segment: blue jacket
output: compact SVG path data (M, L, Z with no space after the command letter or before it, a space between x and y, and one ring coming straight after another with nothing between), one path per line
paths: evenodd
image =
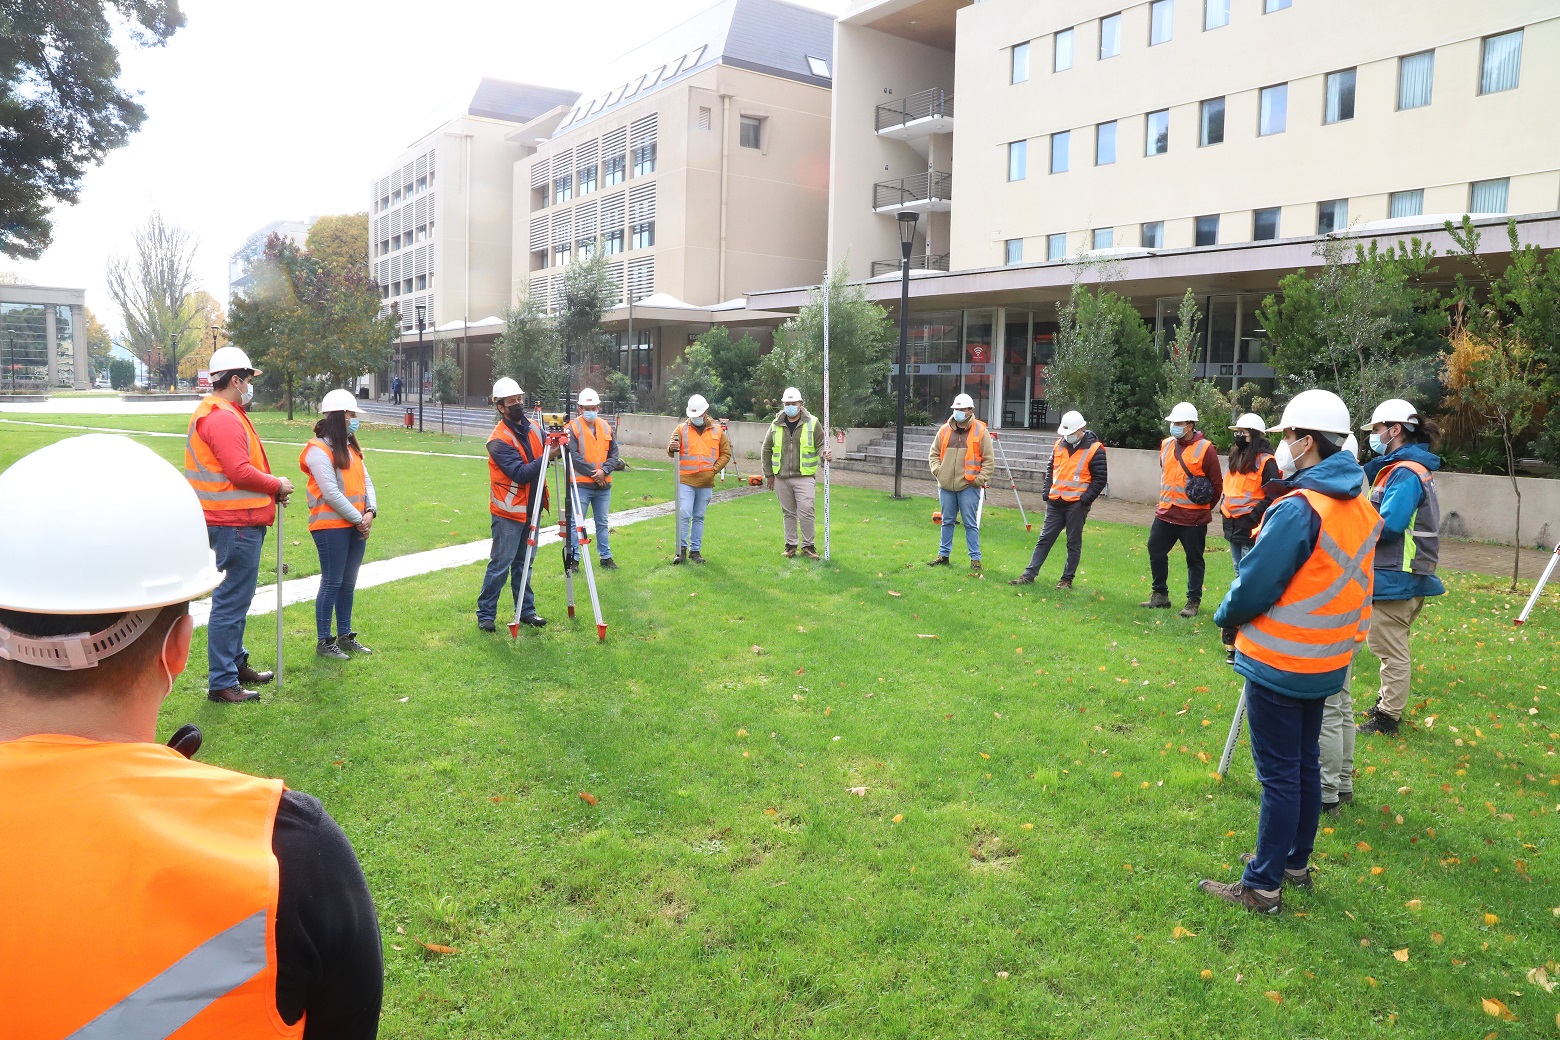
M1321 518L1303 496L1294 496L1270 506L1263 519L1258 539L1242 560L1237 576L1213 617L1217 626L1238 628L1269 610L1283 595L1293 577L1310 558L1318 541ZM1298 699L1322 699L1341 690L1347 668L1312 674L1281 671L1237 651L1234 666L1236 673L1267 688ZM1282 483L1290 489L1310 489L1340 500L1362 497L1363 473L1359 463L1348 452L1340 451Z
M1410 528L1416 511L1421 504L1425 493L1422 484L1411 471L1401 468L1394 471L1387 483L1379 509L1383 520L1384 532L1411 538ZM1373 598L1375 602L1438 596L1445 593L1445 587L1436 575L1421 575L1402 570L1392 571L1376 570ZM1388 454L1371 460L1364 468L1367 480L1373 483L1378 473L1389 464L1401 461L1417 462L1433 473L1441 467L1441 459L1420 444L1410 442Z

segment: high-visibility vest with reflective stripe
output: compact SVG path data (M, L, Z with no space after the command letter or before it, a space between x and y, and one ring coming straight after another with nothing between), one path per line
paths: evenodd
M0 1033L7 1037L133 1040L170 1037L180 1040L252 1040L303 1035L304 1019L288 1027L276 1009L276 924L279 873L271 838L284 784L190 761L157 744L97 742L71 736L38 735L0 744L0 828L10 853L0 857L0 949L5 951L0 978Z
M803 476L814 476L818 470L820 457L817 446L817 432L821 426L821 421L815 416L809 416L808 422L802 424L799 436L799 473ZM784 420L778 417L771 425L771 471L777 475L780 471L783 452Z
M1165 438L1162 443L1160 451L1162 474L1159 509L1176 508L1210 511L1213 504L1193 504L1186 494L1188 476L1207 476L1203 464L1212 443L1205 438L1200 438L1189 447L1183 449L1181 456L1184 460L1184 468L1176 456L1175 447L1177 443L1176 438Z
M610 450L612 435L611 426L606 420L599 418L590 423L581 417L575 417L568 425L570 437L580 448L581 453L592 469L603 469ZM591 470L583 473L576 472L573 479L577 483L594 483ZM613 477L610 472L603 472L609 486Z
M257 432L245 413L235 405L213 394L204 398L197 407L188 424L184 467L185 475L201 502L203 509L209 512L267 508L272 502L272 496L267 493L240 489L227 478L215 453L197 432L197 423L211 412L221 410L231 412L241 420L248 439L249 461L257 470L270 474L268 461Z
M981 445L987 431L987 425L979 419L972 419L966 435L966 453L964 461L964 471L966 480L972 483L978 480L983 463L981 452ZM938 432L936 444L939 462L945 457L953 428L951 420L944 423Z
M1231 519L1252 513L1264 498L1262 476L1267 464L1274 457L1269 454L1259 454L1254 470L1248 474L1233 470L1226 474L1223 485L1223 501L1221 508L1222 515Z
M1092 481L1091 463L1102 446L1098 440L1082 451L1071 451L1059 441L1053 448L1052 459L1052 477L1049 497L1055 500L1071 502L1080 501Z
M488 463L490 478L490 513L523 523L528 521L528 504L531 488L525 487L510 479L489 455ZM500 419L487 440L501 440L513 446L526 460L531 461L540 457L544 444L534 425L528 427L527 445L523 448L519 439L504 421ZM546 499L544 492L543 503L544 512Z
M722 432L718 424L707 419L702 429L692 427L687 421L679 426L679 474L682 479L704 472L713 472L719 456L719 449Z
M1364 498L1339 500L1306 488L1281 497L1275 504L1301 494L1321 518L1320 530L1311 555L1294 575L1279 600L1264 613L1238 629L1235 646L1243 655L1281 671L1316 674L1342 669L1351 662L1357 643L1362 642L1370 624L1374 553L1382 518Z
M1400 460L1385 466L1377 475L1372 485L1370 500L1378 509L1384 499L1386 486L1395 470L1401 467L1415 474L1421 483L1421 495L1409 529L1412 536L1412 547L1405 561L1406 545L1404 535L1384 533L1378 544L1376 569L1386 571L1407 571L1421 575L1434 575L1438 567L1440 510L1433 474L1420 463L1410 460Z
M310 447L317 447L334 460L331 447L322 438L311 438L299 456L300 469L307 475L307 503L309 511L309 527L310 531L355 527L354 523L339 515L323 496L321 489L306 460ZM348 454L350 461L348 469L340 470L343 494L360 514L367 509L366 474L362 457L348 445Z

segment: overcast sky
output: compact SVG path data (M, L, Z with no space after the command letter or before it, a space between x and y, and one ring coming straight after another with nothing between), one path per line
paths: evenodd
M148 117L141 130L84 179L80 203L54 211L54 244L38 262L0 260L28 283L87 289L87 303L113 331L123 326L103 286L106 258L127 251L131 235L152 208L193 231L200 242L199 269L203 289L226 301L226 258L251 233L270 221L368 209L370 179L412 142L463 108L481 75L581 90L592 86L602 65L715 2L711 0L272 0L257 4L220 0L182 0L188 23L162 48L121 47L122 85L140 93ZM837 15L844 0L793 0Z

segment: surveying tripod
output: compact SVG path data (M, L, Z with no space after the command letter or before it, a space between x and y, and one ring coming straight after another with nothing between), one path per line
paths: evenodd
M527 517L526 536L522 550L526 556L517 592L515 614L508 627L512 638L518 637L524 588L528 585L540 534L542 501L547 489L548 472L554 462L560 500L564 503L560 513L559 529L566 589L568 617L575 617L574 567L570 558L569 528L573 525L580 550L580 564L583 568L595 618L598 640L604 643L607 627L603 617L589 553L586 548L591 540L585 528L574 478L575 472L572 456L567 449L569 435L564 414L549 413L539 416L545 433L541 464Z

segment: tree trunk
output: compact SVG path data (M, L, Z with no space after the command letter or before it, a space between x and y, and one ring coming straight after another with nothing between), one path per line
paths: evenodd
M293 379L290 374L287 379L286 389L287 403L287 417L288 421L292 421L294 417L293 384Z

